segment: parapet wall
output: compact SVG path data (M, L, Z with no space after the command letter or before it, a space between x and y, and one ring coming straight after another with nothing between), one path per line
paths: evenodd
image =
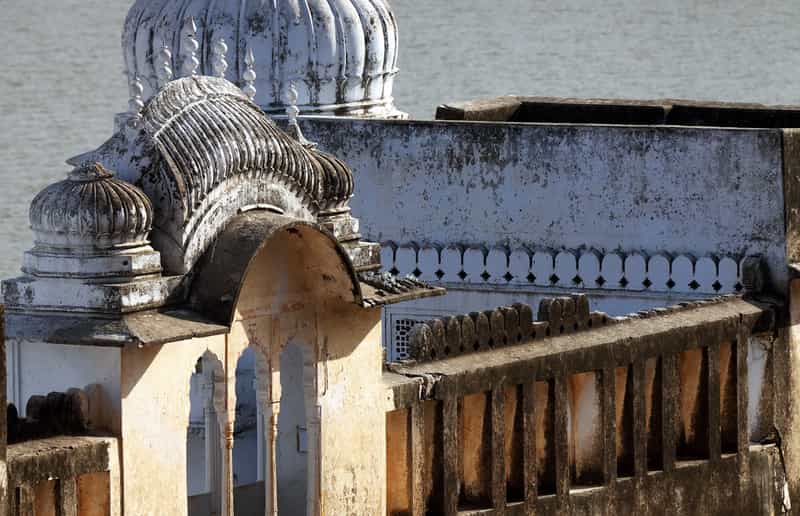
M689 256L697 260L707 256L718 262L726 257L736 262L749 255L762 255L774 283L782 286L786 280L782 133L775 129L734 129L656 126L597 126L464 122L391 121L310 119L302 122L306 136L346 161L353 168L357 183L351 208L362 221L362 234L371 240L403 247L505 248L507 257L519 249L531 256L537 250L596 251L599 255L640 253L645 256Z
M387 412L387 490L389 514L497 514L731 514L773 514L786 512L791 505L780 438L774 428L786 429L775 386L782 376L773 356L785 343L777 341L779 305L729 296L611 319L590 311L584 296L544 300L534 323L530 307L522 305L419 325L413 338L416 360L390 365L384 379L393 402ZM461 349L461 343L476 342L463 334L464 321L484 318L485 335L496 340L525 333L526 339L484 349ZM448 330L461 321L461 337L449 337ZM552 330L539 337L534 327ZM460 351L447 355L444 345Z
M93 516L97 515L120 516L120 502L118 456L117 439L101 437L65 437L61 436L23 442L8 447L8 460L9 516L26 516L51 514L77 516Z

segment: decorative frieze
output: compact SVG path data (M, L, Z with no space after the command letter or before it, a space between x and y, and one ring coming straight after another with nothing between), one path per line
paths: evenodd
M554 287L566 289L607 290L619 290L637 292L681 292L713 295L740 292L744 289L743 268L746 261L760 261L758 256L712 256L696 257L686 254L627 252L602 252L594 249L582 250L561 250L526 248L509 249L500 247L422 246L387 242L382 245L382 260L385 270L400 276L412 275L425 281L448 284L524 287Z

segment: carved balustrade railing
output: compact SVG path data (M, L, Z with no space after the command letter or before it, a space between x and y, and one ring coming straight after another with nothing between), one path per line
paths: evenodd
M757 496L765 473L778 486L782 480L773 446L759 456L750 443L770 440L773 423L773 354L777 307L730 296L617 318L590 312L585 296L544 300L534 321L532 308L522 305L429 322L414 329L410 344L413 360L389 365L385 379L394 399L387 416L387 514L555 514L586 511L613 514L682 511L682 504L692 504L711 513L724 513L726 508L775 503L775 496Z

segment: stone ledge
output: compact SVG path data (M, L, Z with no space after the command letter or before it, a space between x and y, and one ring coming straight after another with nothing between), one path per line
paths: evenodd
M110 454L116 452L117 440L112 437L68 437L61 436L9 445L7 451L7 460L9 475L9 487L13 488L23 484L30 484L55 478L72 478L83 474L110 470L111 466Z

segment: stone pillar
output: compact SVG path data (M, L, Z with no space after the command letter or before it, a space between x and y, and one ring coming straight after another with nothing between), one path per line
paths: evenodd
M275 452L275 445L277 433L277 425L278 405L272 403L270 392L266 386L256 380L256 387L258 418L257 422L259 429L257 433L259 462L259 480L264 480L265 502L265 515L277 515L277 486Z
M265 514L273 516L278 516L278 495L276 443L278 438L279 403L271 403L268 416L268 435L267 444L268 474L265 484L266 501Z
M210 507L210 515L219 515L221 511L221 491L222 481L221 472L220 435L218 417L215 407L213 391L214 387L213 378L208 378L204 386L205 445L206 465L206 489L209 493Z
M234 423L233 417L226 417L220 424L222 438L220 442L223 454L222 461L222 484L221 488L222 494L222 499L221 516L234 516L234 493L233 470Z

